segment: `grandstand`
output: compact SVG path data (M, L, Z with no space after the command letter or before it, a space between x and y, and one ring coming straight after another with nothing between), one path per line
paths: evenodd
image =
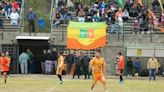
M66 43L67 27L69 24L69 22L62 22L57 28L53 26L53 19L56 12L56 0L18 0L20 3L20 7L21 9L19 13L20 17L19 24L15 26L10 25L10 19L6 19L5 16L0 16L0 18L3 22L3 26L0 30L0 51L9 51L13 61L14 60L12 73L19 73L19 69L18 58L19 55L24 49L31 48L35 56L37 64L35 65L37 66L36 73L40 73L40 61L41 53L43 49L54 48L54 46L58 50L64 50L66 54L69 51L66 47ZM99 48L101 51L107 63L107 73L110 74L114 74L114 62L116 54L121 51L125 56L129 56L133 58L137 57L137 55L129 55L129 53L135 53L138 49L142 49L142 51L148 51L149 55L142 56L138 55L141 59L143 67L144 68L145 68L147 63L147 59L152 55L156 55L161 63L163 62L164 55L157 55L160 53L154 53L158 51L164 52L164 34L159 30L163 27L162 26L158 26L154 31L149 34L148 35L146 31L143 35L142 33L138 34L133 34L132 27L133 22L138 18L134 17L129 19L127 22L124 22L123 30L123 34L115 33L114 34L109 32L107 34L107 43L105 47L101 48ZM28 31L28 21L26 18L26 16L30 7L34 8L35 14L36 12L37 17L35 21L36 25L36 31L32 33ZM161 10L157 11L153 11L152 7L151 3L152 4L151 0L142 0L145 5L154 12L158 19L159 17L160 19ZM37 21L39 17L40 17L44 18L45 22L45 27L43 32L39 32L38 29ZM73 9L69 11L71 13L72 17L72 21L78 21L75 9ZM89 50L90 56L94 55L95 50ZM107 25L107 31L111 29L111 25ZM125 5L128 0L123 0ZM117 26L118 23L116 23L116 30L118 29ZM71 0L74 1L79 1L77 0ZM41 1L42 3L39 2Z

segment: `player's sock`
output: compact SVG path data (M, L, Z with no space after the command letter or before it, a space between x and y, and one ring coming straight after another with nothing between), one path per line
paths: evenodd
M5 78L4 83L6 83L7 82Z

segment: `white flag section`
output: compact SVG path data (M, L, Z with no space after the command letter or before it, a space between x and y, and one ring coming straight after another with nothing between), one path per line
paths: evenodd
M153 57L151 56L160 57L164 57L164 47L127 47L127 51L126 56L129 57Z

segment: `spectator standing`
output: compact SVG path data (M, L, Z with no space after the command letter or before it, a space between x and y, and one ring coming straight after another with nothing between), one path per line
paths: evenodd
M29 13L27 15L28 22L29 28L30 33L31 32L35 32L35 22L36 14L34 13L32 8L29 8Z
M133 63L130 57L129 56L126 66L127 64L127 76L130 77L132 76L133 68Z
M121 8L120 7L116 13L116 17L115 18L118 22L118 32L122 34L123 34L123 18L122 20L123 16L123 13Z
M11 23L11 25L18 25L19 14L14 10L13 9L10 15Z
M27 53L26 52L22 52L19 57L19 60L21 71L22 74L27 74L28 72L28 63L29 57Z
M137 75L140 75L141 69L141 62L139 58L137 57L135 61L133 63L135 71L136 74L137 72Z
M150 81L152 76L154 79L155 81L156 77L156 73L158 69L158 62L156 58L155 57L151 57L148 61L147 67L149 70L149 77Z
M70 51L68 55L66 57L67 70L67 74L70 74L71 69L73 66L75 60L75 56L73 52L74 51Z
M10 17L11 9L12 11L12 6L10 2L7 2L7 4L5 8L5 14L6 18L9 18Z
M45 74L45 64L46 56L47 52L46 49L44 49L42 55L41 59L42 57L41 62L42 75L43 74Z
M58 56L58 52L55 47L54 49L53 47L52 56L53 67L53 71L56 71L58 63L57 62Z
M73 71L75 71L73 75L73 80L76 74L77 75L79 80L81 73L82 60L81 62L82 57L80 52L77 52L75 59L75 63L74 61L75 66L75 70Z
M82 65L84 76L85 74L85 79L88 79L86 78L90 79L89 68L89 63L91 59L90 58L87 54L88 53L84 53L84 55L81 60L82 61Z
M38 22L39 32L44 32L45 20L44 19L40 17L38 20Z
M100 12L102 17L104 17L105 11L106 11L106 7L107 7L104 1L105 0L103 0L101 4L100 5Z
M50 73L51 75L52 69L52 55L50 49L48 49L47 52L45 62L45 74L49 75Z
M111 28L111 33L114 33L115 31L115 12L113 10L110 12L110 16L108 13L108 15L111 19L110 18L111 24L112 27Z
M27 54L29 57L29 65L28 63L29 67L28 65L29 69L28 71L30 72L28 73L34 73L35 68L34 70L35 67L34 56L31 50L29 49L27 49Z

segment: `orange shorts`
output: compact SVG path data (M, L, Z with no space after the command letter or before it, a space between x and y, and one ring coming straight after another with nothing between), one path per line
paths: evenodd
M105 81L105 76L102 74L94 74L94 81Z

